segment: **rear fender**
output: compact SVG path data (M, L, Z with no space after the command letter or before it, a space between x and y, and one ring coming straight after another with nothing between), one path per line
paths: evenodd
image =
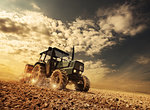
M37 62L34 64L34 66L38 64L43 65L41 66L45 66L45 63Z
M33 65L29 64L26 64L24 71L24 74L29 74L27 73L31 74L33 69L35 66L35 65L39 64L45 66L45 64L38 62Z

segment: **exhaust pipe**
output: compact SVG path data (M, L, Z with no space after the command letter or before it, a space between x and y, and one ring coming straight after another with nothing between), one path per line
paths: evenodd
M74 60L74 50L75 52L74 47L73 45L72 54L72 60Z

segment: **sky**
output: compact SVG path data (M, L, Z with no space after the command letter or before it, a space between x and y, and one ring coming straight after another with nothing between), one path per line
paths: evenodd
M0 70L0 78L10 80L18 80L24 69L26 63L34 64L39 59L39 53L45 50L50 46L59 48L70 53L73 46L75 46L75 59L84 62L85 66L85 70L84 75L88 76L91 82L92 87L123 90L150 93L150 42L150 26L150 7L149 9L150 1L148 0L81 0L13 0L0 0Z

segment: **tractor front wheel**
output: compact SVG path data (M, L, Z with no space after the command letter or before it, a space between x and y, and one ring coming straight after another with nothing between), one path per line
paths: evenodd
M52 75L51 76L51 87L54 89L59 89L57 90L65 89L68 82L68 78L65 71L57 69L58 70L53 71Z
M75 83L75 88L77 91L81 91L86 92L89 90L90 86L90 82L89 79L85 76L81 76L83 77L79 80L80 81Z

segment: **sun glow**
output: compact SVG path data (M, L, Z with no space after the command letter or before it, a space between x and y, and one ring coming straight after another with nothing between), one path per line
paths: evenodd
M54 89L58 86L56 84L52 84L52 88Z
M38 81L36 79L32 79L31 82L33 84L34 84Z

